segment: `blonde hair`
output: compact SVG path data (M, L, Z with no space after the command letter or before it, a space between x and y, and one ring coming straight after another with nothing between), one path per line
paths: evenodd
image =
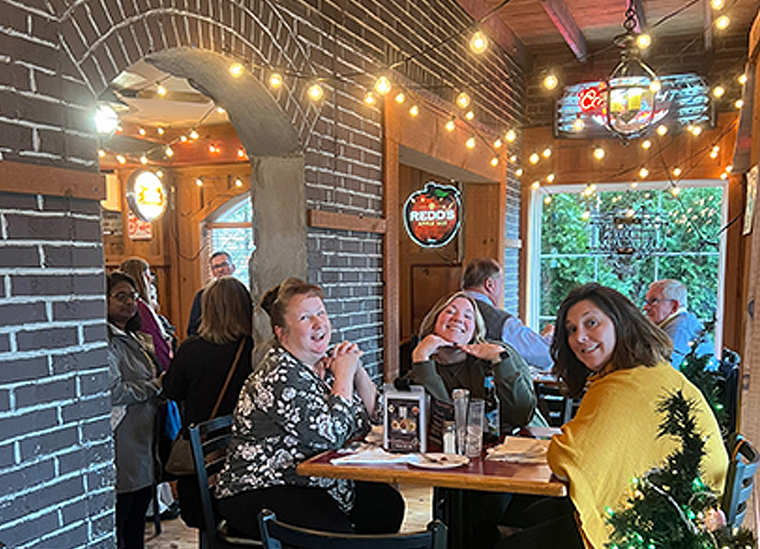
M438 316L444 310L456 299L461 298L466 299L472 305L475 323L475 329L472 339L467 343L480 343L484 342L486 331L485 323L474 299L465 293L460 291L444 297L437 302L426 315L421 323L419 335L419 339L421 340L434 331Z
M128 274L135 280L135 288L140 297L144 302L152 307L152 301L150 291L146 284L144 274L146 271L150 272L150 265L144 260L138 257L135 257L124 260L120 265L119 270Z
M206 287L203 291L201 299L201 320L198 333L203 339L215 344L223 344L238 340L252 334L253 313L253 303L248 289L238 280L230 276L226 276L217 279Z

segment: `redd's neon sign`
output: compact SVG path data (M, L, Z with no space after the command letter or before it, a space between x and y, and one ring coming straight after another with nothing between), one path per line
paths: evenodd
M404 221L407 232L412 240L421 247L434 248L444 246L452 240L458 231L461 223L462 205L459 191L454 187L429 181L424 189L416 191L409 196L404 206Z

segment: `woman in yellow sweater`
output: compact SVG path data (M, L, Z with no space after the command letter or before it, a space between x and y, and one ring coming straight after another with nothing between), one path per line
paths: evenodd
M567 548L580 547L603 549L610 533L604 519L605 508L617 509L625 499L632 479L663 463L667 455L677 448L677 442L667 437L658 438L658 427L663 418L657 411L657 404L670 393L681 390L686 398L694 401L698 429L707 439L702 467L703 480L718 493L722 491L728 460L717 423L701 392L667 362L673 344L664 332L646 319L630 300L615 290L591 282L570 292L560 308L551 350L554 363L554 372L567 387L571 396L579 396L588 387L575 417L562 427L562 433L553 437L548 450L549 465L556 476L568 481L570 499L537 503L525 513L524 530L502 541L500 548Z

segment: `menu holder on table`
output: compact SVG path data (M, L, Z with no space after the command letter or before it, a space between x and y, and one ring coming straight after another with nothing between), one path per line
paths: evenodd
M427 396L422 386L411 385L408 390L397 390L392 384L385 384L384 389L383 432L383 447L390 452L425 453L427 449Z

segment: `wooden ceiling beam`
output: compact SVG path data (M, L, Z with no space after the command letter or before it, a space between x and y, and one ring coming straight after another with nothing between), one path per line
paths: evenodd
M703 0L704 24L703 22L704 36L704 48L705 52L711 52L713 48L713 12L710 0Z
M566 4L561 0L541 0L542 6L570 48L578 59L582 62L586 61L588 52L585 37L569 10Z

